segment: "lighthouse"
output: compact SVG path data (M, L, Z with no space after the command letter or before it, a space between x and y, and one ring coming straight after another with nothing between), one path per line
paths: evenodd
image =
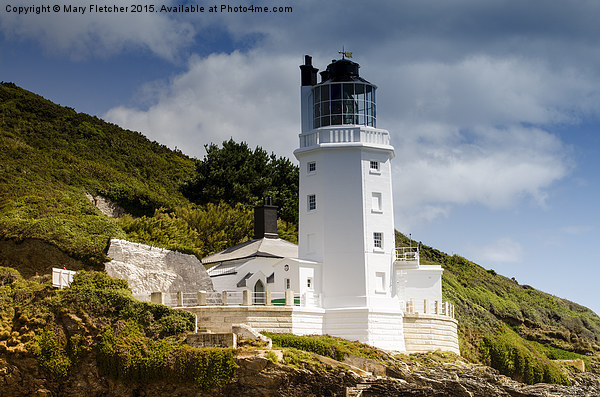
M390 132L377 126L376 86L360 76L359 66L344 53L341 59L333 60L320 75L308 55L301 66L301 128L298 148L293 152L299 163L299 222L298 245L283 240L277 235L275 206L268 204L255 209L255 235L253 239L202 259L203 264L210 266L208 272L221 303L221 308L198 308L196 313L215 329L229 331L233 324L245 323L260 330L304 335L325 334L358 341L391 351L414 352L441 350L459 353L457 326L452 305L442 301L441 265L420 262L419 246L395 247L391 167L394 149L390 142Z
M300 166L298 258L321 263L321 305L326 312L323 332L395 350L403 350L402 309L397 296L397 285L394 267L395 247L391 167L394 152L388 130L377 128L376 86L360 76L359 65L345 57L332 61L320 75L321 81L317 83L317 69L313 67L311 56L305 56L305 63L301 67L301 132L299 136L299 146L294 152Z

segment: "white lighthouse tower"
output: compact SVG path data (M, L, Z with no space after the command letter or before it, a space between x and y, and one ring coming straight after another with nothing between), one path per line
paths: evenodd
M376 128L376 86L360 77L358 64L347 59L333 60L321 74L321 82L317 84L317 70L312 65L311 56L306 56L301 72L302 129L299 148L293 152L300 164L299 219L299 259L322 263L321 301L324 311L323 332L393 350L404 350L404 342L401 304L397 297L394 265L395 247L390 161L395 156L388 131Z
M212 267L208 271L221 303L220 307L194 309L210 328L229 332L233 324L245 323L257 329L272 332L289 332L301 335L327 334L361 342L392 351L416 352L442 350L459 353L457 326L452 305L442 301L442 269L440 265L420 261L419 246L395 247L391 167L394 150L390 143L390 133L376 126L376 86L359 76L359 65L344 56L332 61L321 74L321 82L317 83L317 71L308 55L301 67L302 128L299 146L293 153L300 162L298 246L277 237L276 206L266 205L255 210L255 238L205 258L201 262ZM236 299L240 306L224 308Z

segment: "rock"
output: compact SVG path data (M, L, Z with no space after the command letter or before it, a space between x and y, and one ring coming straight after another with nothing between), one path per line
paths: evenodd
M490 367L458 361L444 364L419 365L415 363L394 362L388 367L394 376L373 376L361 370L335 360L315 358L315 362L299 368L274 363L266 357L273 350L242 350L236 359L237 366L235 378L229 384L207 391L199 390L194 384L168 380L149 382L125 382L104 377L99 373L94 355L86 356L71 373L68 379L61 381L52 380L39 370L35 358L24 356L12 356L6 360L0 359L0 396L5 397L36 396L105 396L109 397L126 396L164 397L187 396L205 397L244 396L291 396L295 397L324 396L363 396L466 397L595 397L600 396L600 374L587 372L574 379L577 384L573 386L551 385L547 384L525 385L502 375Z
M110 276L127 280L134 295L148 295L153 292L182 292L214 291L212 281L201 262L193 255L186 254L119 239L111 239L107 254L112 260L105 264L105 270Z

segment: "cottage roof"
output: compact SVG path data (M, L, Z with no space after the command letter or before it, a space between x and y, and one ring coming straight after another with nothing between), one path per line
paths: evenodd
M279 238L263 238L259 239L254 239L224 250L220 252L206 257L202 259L202 264L213 264L219 262L225 262L255 257L285 258L290 257L294 258L298 256L298 247L297 245Z

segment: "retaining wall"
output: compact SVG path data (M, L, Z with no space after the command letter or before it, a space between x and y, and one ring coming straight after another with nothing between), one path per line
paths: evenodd
M404 314L404 334L406 349L408 353L433 351L437 350L448 351L458 354L460 354L458 339L457 328L458 321L448 316L431 314L424 314L417 313L413 314Z
M293 308L284 306L217 306L200 306L196 307L187 307L182 309L196 314L196 325L197 329L206 329L212 332L232 332L232 325L245 324L259 331L264 331L282 333L292 333L293 329L292 324L292 314Z

